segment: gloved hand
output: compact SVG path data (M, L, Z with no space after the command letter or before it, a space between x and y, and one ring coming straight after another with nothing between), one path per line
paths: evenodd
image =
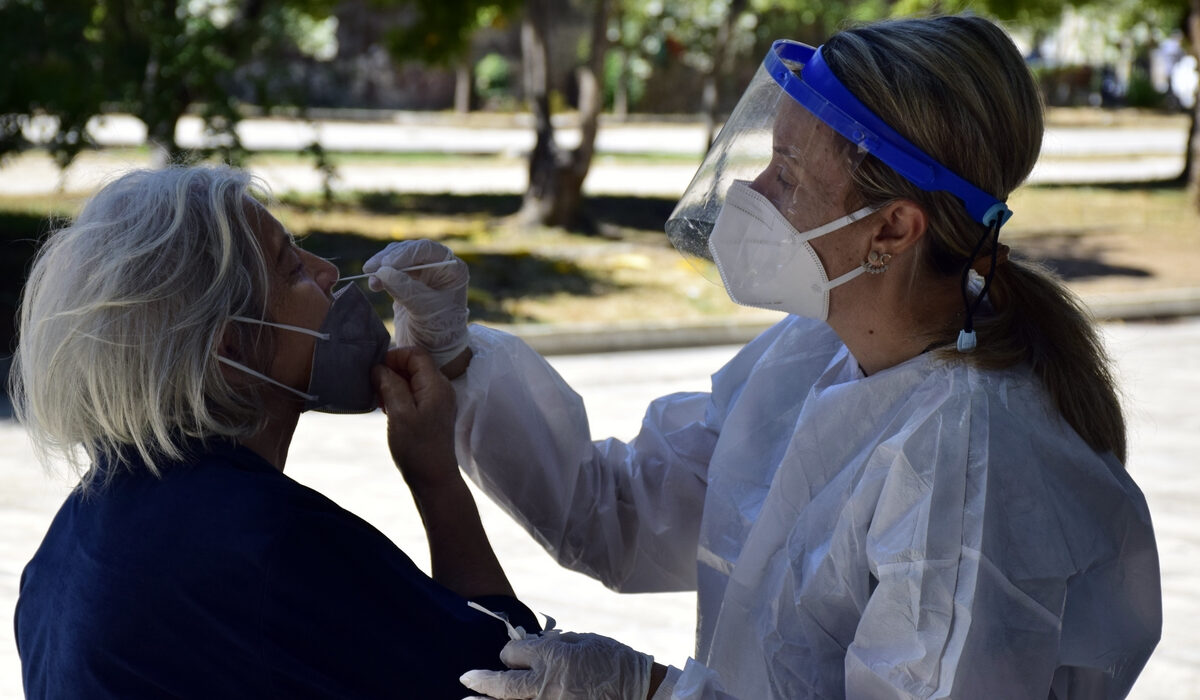
M541 635L508 642L499 657L512 671L471 670L460 677L460 682L472 690L501 700L565 700L569 698L583 698L591 700L643 700L648 695L653 658L612 639L596 634L549 630Z
M373 291L386 290L394 300L395 346L415 345L429 351L439 368L459 355L468 345L467 317L467 292L469 273L467 266L446 246L430 240L411 240L391 243L364 264L362 272L370 274L369 285Z

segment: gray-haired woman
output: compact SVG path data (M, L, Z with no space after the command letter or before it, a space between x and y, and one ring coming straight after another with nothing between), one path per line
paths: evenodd
M248 174L228 168L177 168L127 173L95 194L72 224L50 235L37 257L24 290L12 390L17 414L43 457L64 456L82 475L23 574L16 614L17 639L27 697L462 697L458 675L479 664L497 666L497 653L508 637L503 623L467 606L467 598L506 612L513 623L532 628L537 622L515 598L481 528L475 505L457 471L452 442L454 393L424 351L387 349L388 333L354 285L333 291L339 273L331 263L301 249L262 203ZM422 512L432 553L433 579L426 576L385 536L336 504L282 474L301 410L368 411L382 404L387 414L388 445Z

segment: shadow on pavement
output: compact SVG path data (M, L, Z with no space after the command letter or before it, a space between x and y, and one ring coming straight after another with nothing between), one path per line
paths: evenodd
M1180 190L1186 188L1187 184L1184 174L1175 177L1150 180L1126 181L1114 181L1108 182L1102 181L1082 183L1040 183L1033 185L1041 189L1070 189L1084 187L1095 189L1118 191L1143 191Z
M512 216L520 210L523 196L515 194L475 194L461 195L446 193L436 194L386 192L371 192L356 196L347 203L335 203L332 208L357 206L368 212L377 214L482 215L497 218ZM676 198L621 195L588 195L583 204L583 217L588 220L580 232L589 233L607 226L662 231L666 221L677 202ZM317 210L323 206L318 198L312 197L284 198L288 205L304 210Z
M1092 258L1050 257L1038 260L1044 265L1052 270L1066 281L1117 276L1143 278L1150 277L1154 274L1145 269L1104 263L1098 259Z
M532 320L505 311L503 302L511 299L558 294L593 298L621 288L618 284L595 276L574 262L566 259L542 255L530 251L494 252L478 252L463 248L458 254L470 267L470 287L468 291L468 304L471 319L500 323L512 323ZM377 238L346 231L314 230L304 237L300 244L306 250L335 262L343 276L359 274L365 261L380 250L384 242ZM392 317L392 301L385 294L374 294L370 296L378 314L385 319Z
M359 199L361 206L368 211L376 213L418 213L434 215L476 215L481 214L497 217L509 216L516 213L521 207L522 196L514 194L474 194L470 195L402 193L396 192L363 193Z

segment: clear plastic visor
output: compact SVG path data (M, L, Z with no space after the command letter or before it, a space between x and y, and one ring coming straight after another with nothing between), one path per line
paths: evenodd
M866 153L832 129L785 92L761 65L665 225L670 242L707 278L719 284L721 279L712 262L708 241L731 184L740 180L769 199L798 232L811 230L843 216L858 206L850 206L851 177ZM791 63L792 70L800 73L801 66Z

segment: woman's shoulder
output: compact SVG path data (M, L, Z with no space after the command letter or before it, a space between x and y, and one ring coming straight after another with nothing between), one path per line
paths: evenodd
M902 446L905 451L928 456L918 462L944 465L982 475L992 484L1011 483L1019 490L1037 482L1045 492L1071 491L1070 484L1084 478L1116 482L1114 474L1125 470L1111 453L1100 453L1085 442L1056 409L1044 387L1027 364L1003 369L983 369L960 362L947 362L932 358L913 369L902 400L892 408L888 431L882 442Z
M139 551L162 562L177 559L183 564L198 551L218 551L229 560L261 561L266 551L277 546L282 538L301 537L323 528L324 542L346 531L357 537L384 538L375 529L322 494L291 479L246 447L231 443L190 444L183 458L159 464L156 474L134 458L114 466L102 465L107 477L72 495L67 505L76 524L76 535L111 542L128 541L119 548L123 556L133 556Z
M881 439L880 459L887 465L889 475L912 489L915 495L935 501L934 492L948 489L960 494L945 502L962 503L962 512L978 531L964 534L964 542L995 557L1006 557L1014 567L1040 571L1075 570L1079 562L1108 560L1116 555L1121 532L1150 532L1145 498L1113 454L1098 452L1084 441L1056 411L1031 369L1021 366L1000 370L984 370L963 365L932 363L924 382L895 411L889 434Z

